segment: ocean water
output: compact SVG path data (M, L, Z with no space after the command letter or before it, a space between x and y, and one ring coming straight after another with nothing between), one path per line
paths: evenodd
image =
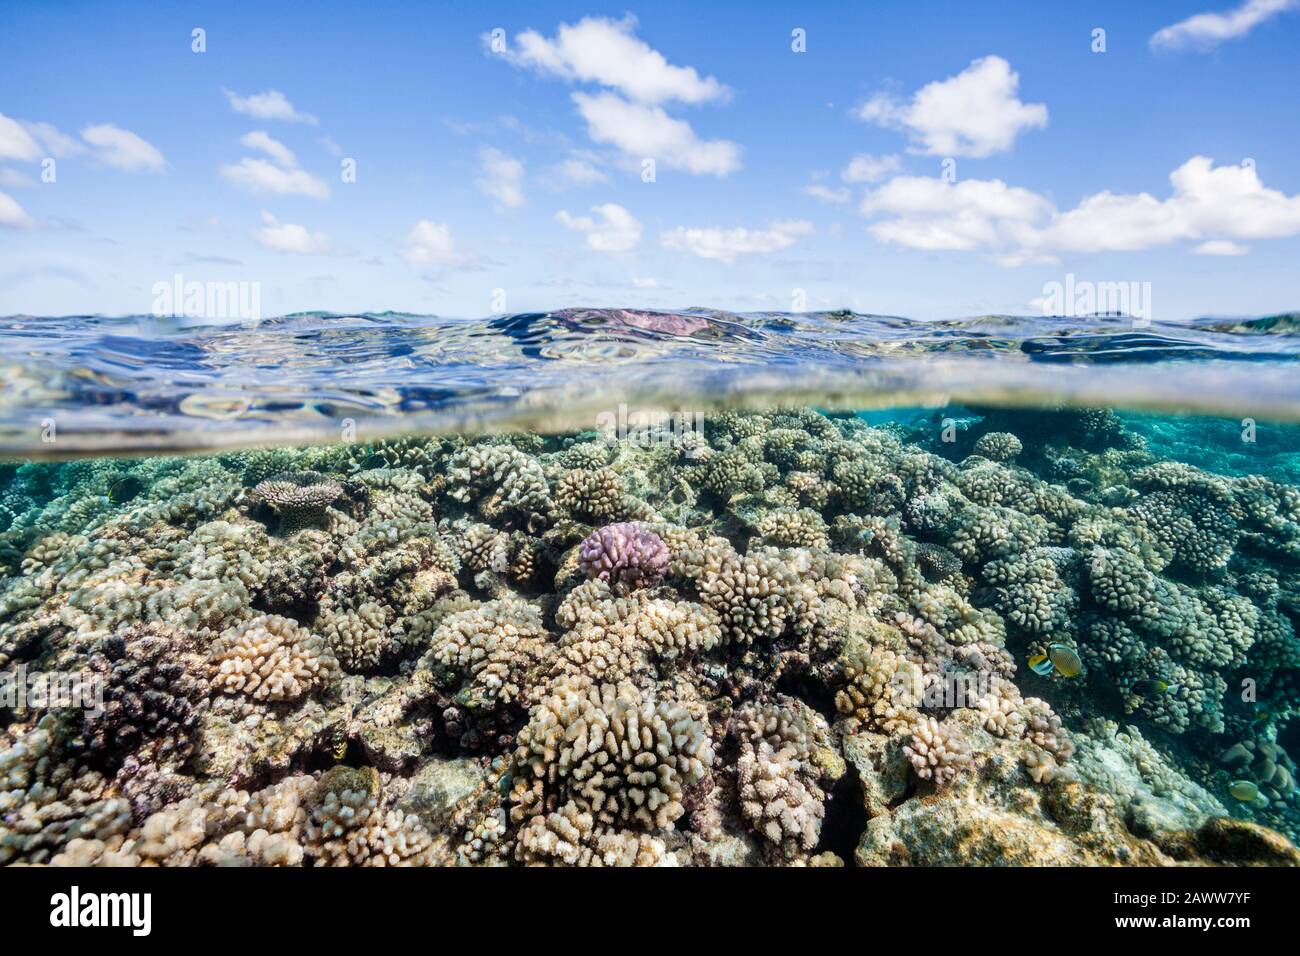
M0 864L327 865L820 865L1285 863L1300 859L1294 759L1300 752L1300 394L1296 316L1145 326L1131 320L992 317L926 324L885 316L600 309L451 320L402 314L296 315L246 326L194 326L151 317L0 320Z

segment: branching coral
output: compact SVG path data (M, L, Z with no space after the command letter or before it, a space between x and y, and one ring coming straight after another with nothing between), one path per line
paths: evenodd
M1276 743L1269 741L1246 740L1236 743L1219 755L1219 763L1233 773L1256 784L1263 801L1276 803L1293 799L1297 792L1296 775L1296 765L1284 749Z
M315 472L284 473L259 482L253 490L253 497L269 506L280 518L280 534L288 534L305 527L315 526L325 519L328 507L344 496L344 490L337 481Z
M1024 632L1037 635L1062 634L1069 630L1079 600L1073 589L1061 579L1057 563L1049 556L1031 552L1013 559L1003 559L992 563L985 568L985 579L997 585L998 607L1007 621Z
M184 638L156 624L133 626L101 641L96 652L90 657L88 671L102 682L102 703L84 712L80 731L69 744L69 750L116 764L130 754L141 761L179 766L192 754L194 723L208 701L207 663L188 646Z
M969 750L949 728L932 717L923 717L913 725L910 739L903 749L914 771L920 779L928 780L941 787L951 782L970 762Z
M814 849L819 839L824 812L825 795L818 782L823 772L813 763L813 752L818 745L811 722L814 718L797 707L767 704L753 707L736 715L737 735L740 741L740 755L737 761L737 779L741 810L751 827L789 858Z
M722 632L717 616L709 608L690 602L650 597L644 591L617 597L606 583L597 578L573 590L556 611L556 621L568 631L560 641L559 669L563 672L599 677L603 680L632 680L664 665L709 650L721 641Z
M561 680L534 710L531 720L520 733L511 798L511 818L518 824L535 815L553 812L571 802L581 812L590 813L598 824L648 830L668 827L683 814L686 791L701 780L713 762L713 750L707 730L685 707L652 697L629 684L597 684L579 677Z
M778 509L767 512L757 524L757 537L755 543L769 546L790 547L826 548L828 544L827 527L820 514L812 509Z
M709 552L704 558L698 585L703 602L718 613L731 639L743 644L777 640L788 632L797 635L810 633L820 604L814 591L775 556L760 552L746 555L721 550Z
M131 807L127 800L106 796L104 779L61 760L62 735L57 719L51 713L0 753L0 866L15 862L44 863L75 839L110 840L125 836L131 824Z
M678 865L675 855L667 851L663 840L646 834L597 826L594 815L581 809L577 803L570 801L555 811L533 817L521 828L516 845L516 859L529 865L649 867Z
M1006 432L988 432L980 437L975 443L973 449L975 454L996 462L1002 462L1009 461L1017 457L1023 449L1021 441L1013 434Z
M456 451L447 464L447 495L463 503L476 503L479 510L489 521L517 519L535 525L545 524L554 508L544 471L536 459L508 445L475 445Z
M663 540L656 534L633 523L616 523L599 528L581 542L578 552L579 564L588 577L607 581L616 587L631 589L654 586L662 580L669 563L669 551Z
M610 468L574 469L562 474L556 488L556 503L574 517L599 521L609 519L619 515L622 509L624 495L621 480L617 472Z
M844 670L845 685L835 695L836 710L851 721L849 730L870 729L891 733L919 721L918 709L922 702L924 685L921 667L884 646L872 646L863 654L847 655Z
M401 635L393 632L390 622L391 613L386 606L374 601L366 601L353 608L324 606L314 626L326 639L331 650L344 670L361 673L378 667L402 648Z
M212 645L210 653L215 669L213 684L215 689L231 694L240 694L258 701L272 703L295 701L325 686L339 674L338 664L328 643L288 618L265 614L226 632Z
M376 772L337 767L323 775L307 798L309 816L303 831L307 852L321 866L427 866L432 856L432 838L415 816L384 808L381 789Z
M538 611L531 605L517 601L492 601L472 610L453 614L446 618L433 634L429 655L430 660L463 675L465 679L457 699L472 711L489 712L511 703L524 703L528 687L536 678L535 671L546 658L550 645Z

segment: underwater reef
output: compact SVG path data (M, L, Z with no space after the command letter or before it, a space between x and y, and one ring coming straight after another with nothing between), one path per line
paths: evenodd
M507 433L233 452L204 457L0 462L0 674L79 674L102 690L102 708L0 698L0 865L1298 865L1294 749L1300 695L1300 489L1276 475L1212 471L1159 454L1115 413L1097 408L943 410L944 417L872 424L857 415L784 408L706 415L702 430L661 427L628 435Z

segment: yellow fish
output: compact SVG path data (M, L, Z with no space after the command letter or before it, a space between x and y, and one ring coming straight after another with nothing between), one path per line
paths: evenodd
M1046 653L1033 654L1028 659L1027 663L1030 669L1041 676L1048 676L1054 672L1064 677L1071 678L1076 677L1080 674L1082 667L1081 661L1076 652L1066 644L1054 643L1048 646Z
M1157 697L1169 694L1176 694L1179 689L1179 685L1169 683L1162 678L1150 678L1137 681L1131 686L1133 693L1146 697Z
M1074 649L1064 644L1055 643L1048 646L1047 656L1059 674L1064 677L1071 678L1076 677L1081 673L1082 665L1080 658Z
M1027 663L1030 669L1041 676L1047 676L1051 674L1054 669L1052 664L1047 655L1042 653L1029 656Z
M1247 780L1238 780L1232 782L1229 786L1229 792L1233 798L1241 802L1251 803L1258 799L1260 792L1258 787L1254 782Z

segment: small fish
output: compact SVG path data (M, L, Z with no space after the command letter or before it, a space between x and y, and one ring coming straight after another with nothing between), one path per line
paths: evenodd
M1049 645L1047 655L1052 664L1061 676L1069 678L1077 677L1081 673L1082 665L1080 658L1074 649L1064 644L1055 643Z
M118 480L110 487L108 497L115 504L123 504L135 498L144 488L143 482L135 476L128 476Z
M1054 670L1052 663L1046 654L1034 654L1029 657L1027 662L1030 669L1041 676L1049 676Z
M1066 644L1054 643L1048 646L1046 653L1037 653L1030 656L1027 661L1029 668L1041 676L1049 676L1054 672L1063 677L1072 678L1080 674L1082 665L1077 653Z
M1246 803L1251 803L1255 801L1259 798L1260 794L1259 788L1253 781L1245 780L1236 780L1231 783L1228 789L1231 796L1238 801Z
M1132 688L1133 692L1144 697L1157 697L1176 693L1179 689L1178 685L1171 684L1160 678L1150 678L1135 682Z

